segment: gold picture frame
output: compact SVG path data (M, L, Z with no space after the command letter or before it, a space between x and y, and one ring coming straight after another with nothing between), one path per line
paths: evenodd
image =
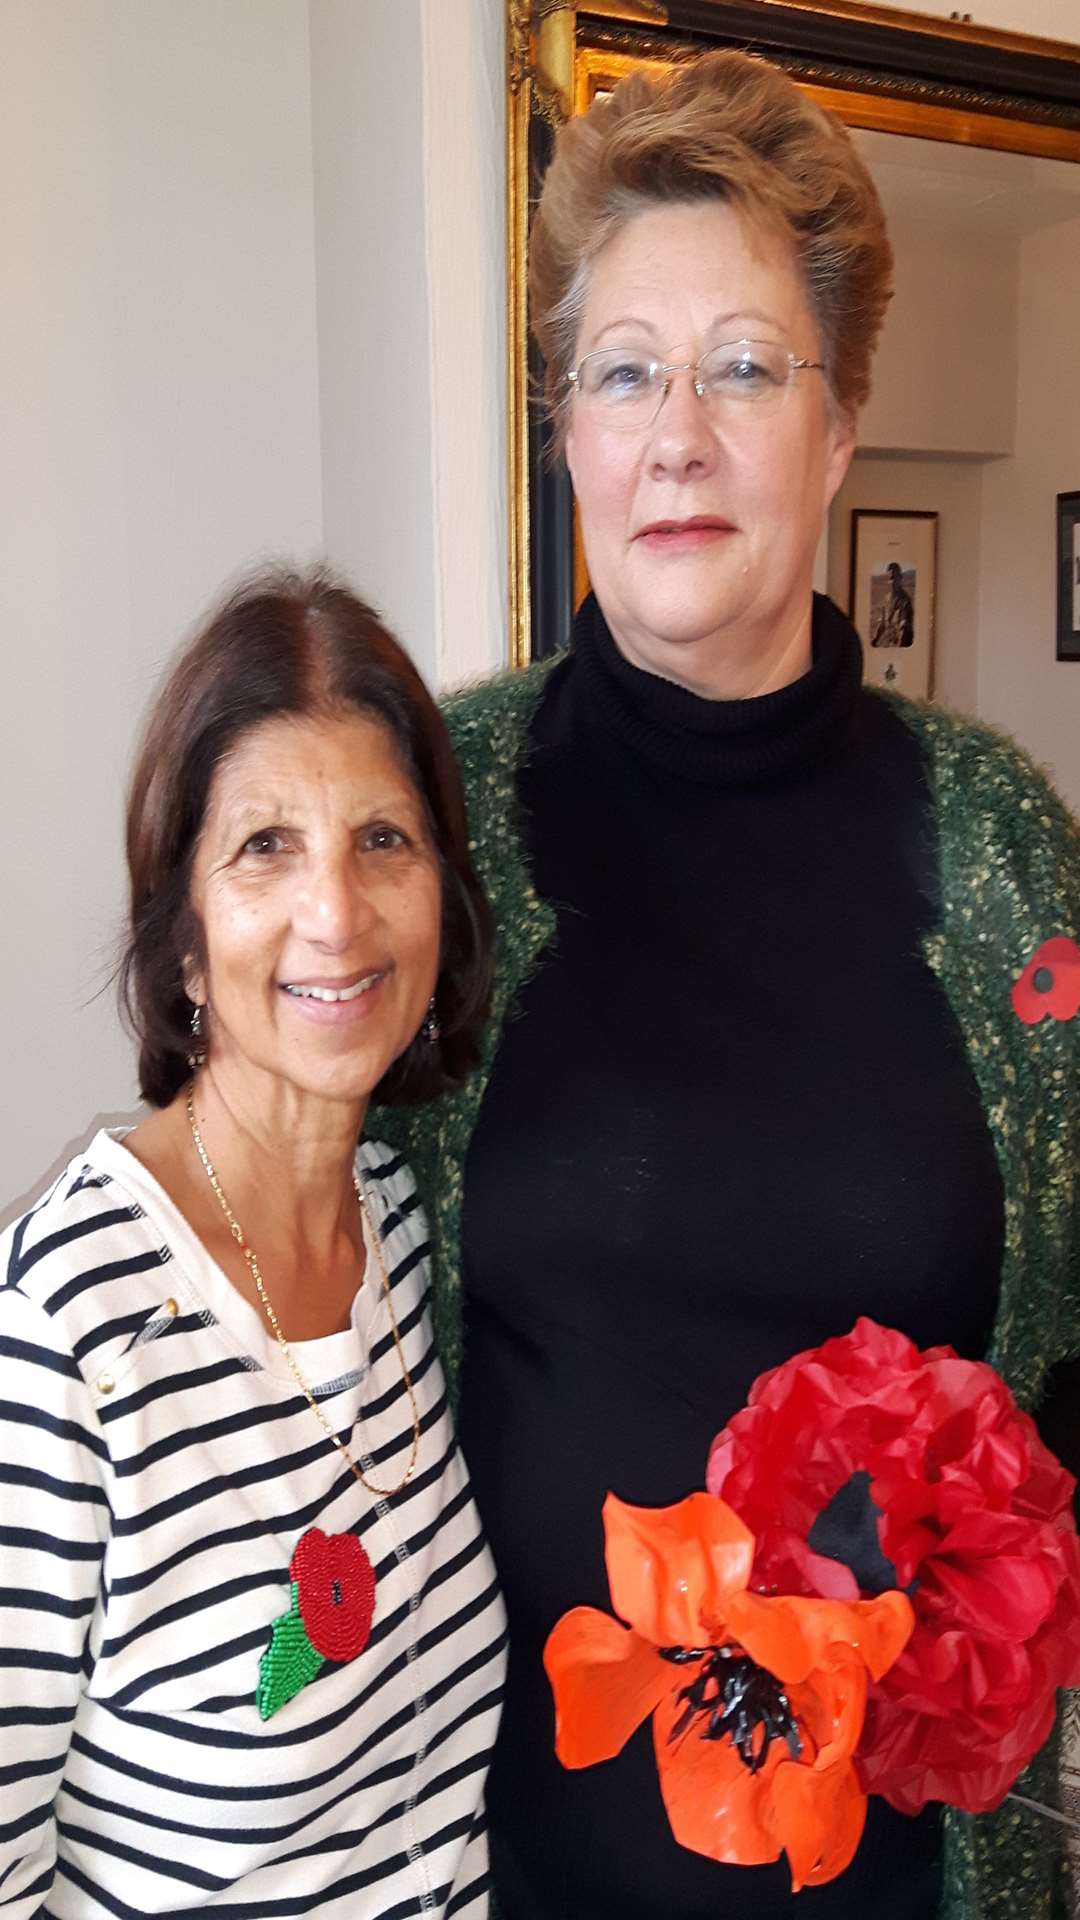
M773 59L816 99L852 126L1080 163L1080 47L850 0L591 0L507 0L508 60L507 156L509 547L510 660L517 667L563 644L584 580L575 540L569 482L561 462L550 460L549 431L535 400L541 370L528 337L526 303L529 219L557 126L633 70L660 74L711 46L738 45Z

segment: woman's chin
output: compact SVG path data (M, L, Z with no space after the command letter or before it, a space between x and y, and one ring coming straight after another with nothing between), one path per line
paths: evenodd
M609 615L602 589L596 595L618 641L621 632L638 633L643 643L653 641L662 646L692 646L725 631L737 634L738 623L750 613L754 602L753 583L746 565L723 564L705 550L671 557L636 571L629 582L637 591L614 596L624 602Z
M260 1048L249 1056L233 1050L228 1061L210 1061L216 1078L236 1084L246 1082L266 1088L273 1082L283 1098L304 1104L325 1102L334 1106L353 1106L362 1111L393 1062L405 1048L383 1037L376 1043L375 1036L349 1044L341 1030L323 1029L315 1044Z
M653 671L678 677L677 662L683 656L689 670L693 661L738 651L740 628L746 609L735 597L712 595L707 599L700 595L666 595L651 602L645 617L625 626L621 633L613 624L613 634L622 652L631 660Z

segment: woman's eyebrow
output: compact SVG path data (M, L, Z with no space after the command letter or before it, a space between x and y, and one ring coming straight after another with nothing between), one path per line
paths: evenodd
M286 825L303 815L303 806L282 798L276 790L269 790L263 795L220 803L215 810L215 826L228 838L255 826ZM343 810L358 826L383 813L411 810L422 815L424 802L411 786L394 784L354 795Z
M274 795L262 797L220 802L208 817L208 822L212 818L218 830L228 837L252 825L266 825L268 821L278 822L289 809L284 808Z
M606 334L619 329L635 329L646 332L657 334L660 330L656 324L640 316L624 315L604 324L594 337L595 340L602 339Z
M779 325L774 315L755 307L745 307L726 312L717 316L706 330L708 334L715 333L718 329L749 324L760 324L772 327Z
M706 329L704 337L714 336L721 329L749 324L760 324L775 328L779 324L775 316L757 308L751 307L742 307L717 314ZM593 346L613 331L635 329L658 337L662 330L658 324L642 316L625 314L605 323L593 337Z

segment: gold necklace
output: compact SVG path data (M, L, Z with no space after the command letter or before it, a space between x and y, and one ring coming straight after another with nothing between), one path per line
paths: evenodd
M374 1230L362 1187L354 1171L354 1185L367 1232L366 1237L374 1252L388 1311L392 1333L410 1406L413 1428L412 1444L408 1466L401 1481L393 1489L380 1489L371 1485L353 1459L349 1449L334 1431L303 1377L281 1327L262 1278L254 1249L246 1240L209 1159L196 1121L194 1109L194 1083L193 1079L188 1086L186 1104L188 1121L194 1145L228 1223L230 1231L247 1263L260 1300L282 1352L298 1385L329 1439L344 1459L356 1479L367 1492L378 1498L392 1498L402 1491L412 1475L418 1459L420 1424L413 1386L406 1362L378 1237Z

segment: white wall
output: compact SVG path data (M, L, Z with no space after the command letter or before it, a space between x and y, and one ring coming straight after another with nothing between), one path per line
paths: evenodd
M444 687L496 670L506 659L504 64L504 7L494 0L310 0L321 433L325 538L328 554L381 609L432 683Z
M7 669L0 725L0 785L6 818L0 888L10 920L0 955L0 1035L9 1094L0 1117L0 1217L97 1113L130 1110L135 1092L131 1054L105 986L123 909L122 796L136 729L166 657L228 577L271 553L307 559L323 549L385 612L431 682L441 686L493 670L505 659L506 571L504 377L503 0L47 0L0 0L0 605Z
M311 551L321 540L307 11L292 0L46 0L4 0L0 15L0 609L5 695L0 723L0 892L6 921L0 959L0 1023L5 1095L0 1122L4 1200L23 1192L98 1110L128 1107L135 1093L130 1052L104 984L123 907L122 792L136 723L167 653L227 575L269 550Z
M495 671L507 661L508 597L506 394L505 0L422 0L426 231L432 343L433 390L432 435L440 686L451 686Z
M1055 495L1080 488L1080 389L1076 376L1080 279L1080 219L1031 235L1022 242L1020 280L1020 350L1016 453L1012 459L986 466L983 477L983 563L980 611L980 712L1014 733L1035 756L1053 770L1059 789L1080 813L1080 664L1055 661L1056 536Z
M408 644L427 679L435 681L437 668L430 317L425 256L420 0L311 0L310 16L323 508L326 551Z

